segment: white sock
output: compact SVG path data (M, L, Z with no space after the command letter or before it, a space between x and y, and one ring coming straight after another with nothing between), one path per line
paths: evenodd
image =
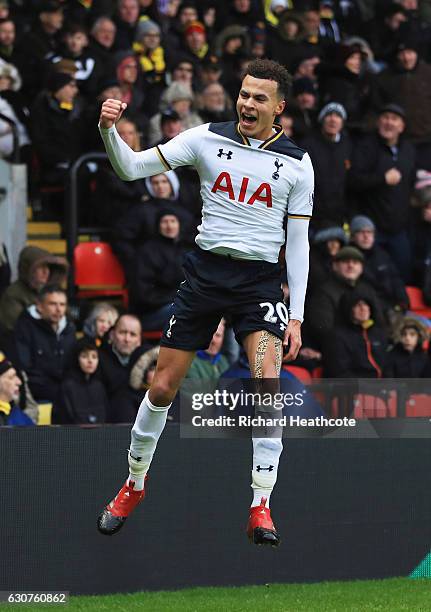
M171 405L160 407L154 406L148 399L148 390L141 404L131 432L131 442L128 455L129 469L129 480L135 483L134 490L142 490L144 487L145 476L151 463L160 436L165 426L168 412Z
M271 494L276 482L279 460L283 447L281 438L271 438L253 438L253 460L252 479L253 499L250 507L260 505L262 497L266 497L267 501L265 506L269 508L269 503Z

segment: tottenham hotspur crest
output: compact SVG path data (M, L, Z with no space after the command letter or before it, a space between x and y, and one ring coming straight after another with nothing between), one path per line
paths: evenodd
M166 335L169 339L171 337L172 333L172 328L174 324L175 326L176 320L174 315L172 315L169 321L169 327L167 331L166 330Z
M279 173L279 169L283 166L283 163L279 163L279 158L276 158L275 162L274 160L274 165L276 166L276 170L277 171L273 172L272 177L274 180L278 180L280 175Z

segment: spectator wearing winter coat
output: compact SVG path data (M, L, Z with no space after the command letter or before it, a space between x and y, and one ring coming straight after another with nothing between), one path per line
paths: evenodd
M101 16L96 20L92 26L90 34L90 42L88 50L91 55L96 58L97 62L101 65L103 74L106 76L110 76L114 71L113 55L112 50L116 33L116 27L114 22L107 16Z
M108 394L110 406L107 422L112 423L124 422L123 423L133 422L144 394L141 390L133 389L130 385L130 375L133 367L141 355L149 349L148 345L142 345L142 328L139 320L135 315L125 314L118 318L114 326L109 332L110 344L104 344L100 350L99 356L100 360L99 365L100 378L104 384Z
M310 262L308 282L307 288L310 293L316 288L320 287L323 283L331 277L333 261L340 249L347 244L348 240L345 232L342 227L330 225L316 232L313 237L310 252Z
M359 45L355 44L349 45L343 44L338 47L336 60L333 64L323 62L318 66L319 87L323 104L335 100L345 108L348 118L346 126L349 130L365 128L364 119L368 111L370 87L368 76L362 68L366 57Z
M7 63L0 59L0 113L12 121L12 125L3 119L0 120L0 157L10 159L15 150L14 149L15 143L13 131L13 125L16 129L17 140L16 144L22 159L27 160L29 156L28 152L30 141L27 129L29 112L25 100L19 92L21 85L21 78L16 68L11 64Z
M377 294L372 286L362 278L364 266L364 256L357 248L350 246L344 246L335 256L332 266L332 272L330 278L313 291L306 306L305 330L316 343L316 348L321 349L326 342L331 342L339 314L338 309L341 298L345 294L349 294L356 290L368 295L373 304L377 305L375 316L379 324L381 323L380 306Z
M386 364L384 371L384 376L388 378L427 378L431 377L431 363L429 355L423 350L423 344L428 336L425 326L418 320L411 317L405 317L395 331L394 336L395 345L387 355Z
M290 10L285 10L279 16L278 22L277 26L268 30L268 35L266 41L266 51L268 58L272 59L286 66L288 70L292 70L292 68L298 58L302 57L305 49L303 42L305 35L305 29L300 14Z
M22 383L18 376L13 364L6 358L4 354L0 352L0 426L17 426L35 425L30 417L21 410L18 403L20 396L20 387Z
M143 328L147 330L159 330L164 328L169 318L171 305L180 284L184 279L182 264L183 255L188 249L180 239L180 222L176 214L169 209L160 211L158 219L159 235L142 246L137 252L135 281L131 286L131 298L134 310L140 316Z
M373 286L377 293L387 316L391 317L391 313L396 312L406 311L409 305L409 301L404 284L398 270L387 252L382 248L376 244L376 229L372 220L365 216L361 215L357 215L350 222L351 243L363 253L364 257L364 268L363 279L367 281Z
M339 307L339 318L340 324L335 330L332 342L327 344L323 353L325 374L330 377L337 378L382 378L385 362L387 341L385 332L375 321L377 307L370 298L368 294L357 289L351 293L341 297Z
M356 207L359 213L369 216L377 227L378 243L388 251L400 272L404 282L408 282L411 271L411 248L408 235L410 191L413 185L415 169L415 151L413 145L403 137L406 119L404 110L397 105L391 104L381 108L377 123L377 131L366 137L353 148L351 168L348 175L348 186L357 200Z
M292 88L293 99L291 104L288 105L288 111L293 120L293 138L297 141L302 141L308 136L312 134L317 127L317 111L318 91L316 83L307 77L303 77L294 80Z
M150 119L149 126L148 141L150 146L160 141L162 137L160 125L161 113L168 108L170 108L178 113L184 130L201 125L203 121L199 114L193 111L194 95L190 87L180 82L174 81L170 86L166 88L161 97L160 104L160 112L155 115Z
M15 332L16 348L20 366L28 376L30 390L36 400L45 400L54 401L57 397L70 354L75 342L75 326L66 317L67 298L64 290L54 285L46 285L40 292L36 302L21 314L15 326ZM52 420L55 422L55 413Z
M180 222L182 238L191 243L195 233L196 224L192 216L183 205L183 201L180 195L180 184L175 171L168 171L145 179L147 194L124 214L117 222L114 243L114 248L122 263L129 281L133 282L139 250L146 242L159 236L159 224L160 212L167 208L177 216Z
M17 66L23 78L25 94L31 99L40 91L45 78L46 66L46 56L50 53L54 53L58 50L60 42L60 32L62 28L64 19L63 8L62 3L56 0L45 0L40 3L40 11L36 22L21 38L17 46L17 53L19 56Z
M114 44L114 50L123 50L132 48L133 42L135 40L136 30L139 20L140 13L138 0L119 0L117 4L117 12L114 18L115 26L116 24L116 32Z
M50 54L47 59L54 64L58 63L63 59L68 59L74 62L76 68L75 77L80 93L84 96L92 97L96 94L99 81L104 77L104 68L99 62L97 58L89 49L89 39L88 32L84 25L80 24L69 24L64 35L64 42L58 53Z
M147 103L151 106L145 110L150 117L157 112L160 96L166 84L166 72L167 68L164 48L161 43L161 27L154 21L145 17L141 17L136 29L135 40L133 45L133 49L137 55L143 83L146 93Z
M8 331L12 331L19 316L27 307L35 303L39 292L47 284L62 284L66 279L68 268L68 263L63 257L55 256L43 249L33 246L25 246L20 253L18 263L18 279L5 290L0 299L0 325Z
M45 88L36 99L31 112L31 135L34 147L40 166L41 181L45 183L64 186L66 183L70 166L82 152L84 127L81 120L83 108L82 102L78 97L78 88L73 73L59 72L52 68Z
M352 148L350 138L343 130L343 125L347 118L346 112L343 106L335 102L330 102L320 112L318 119L321 125L320 131L308 136L302 141L301 146L306 149L310 156L314 167L315 181L314 211L312 223L315 228L321 228L323 223L331 222L335 225L342 225L347 215L345 200L345 186L347 173L350 163Z
M56 402L55 412L62 417L63 423L80 424L97 424L105 422L109 411L109 402L106 390L104 385L97 375L99 360L99 354L97 345L85 338L77 343L75 348L71 366L66 373L61 385L59 395Z
M431 104L431 66L423 61L420 56L417 39L412 36L408 36L400 41L397 47L395 62L389 68L378 75L376 79L374 94L374 104L376 109L391 102L403 107L407 118L406 127L406 136L415 144L429 144L431 140L431 119L429 111ZM420 167L427 167L422 164Z

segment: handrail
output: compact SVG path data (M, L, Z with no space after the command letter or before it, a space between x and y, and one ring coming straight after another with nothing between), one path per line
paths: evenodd
M68 288L71 298L74 294L75 287L74 282L74 250L78 240L78 172L83 164L88 161L97 160L104 160L108 159L107 153L98 152L89 152L80 156L72 165L69 174L69 192L66 230L67 252L67 256L70 266L69 271Z

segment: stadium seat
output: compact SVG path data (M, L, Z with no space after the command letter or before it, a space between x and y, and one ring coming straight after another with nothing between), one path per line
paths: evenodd
M363 418L385 418L390 416L387 402L383 399L374 395L364 394L356 394L353 399L354 413L354 418L360 419Z
M102 242L84 242L77 245L74 251L74 277L77 288L77 298L86 298L104 296L121 296L124 306L127 310L129 300L124 271L119 261L108 243Z
M431 318L431 307L427 306L424 301L423 296L422 290L420 288L413 286L406 286L406 291L408 295L410 303L410 310L416 314L420 315L427 318Z
M406 417L431 417L431 396L426 394L412 394L409 398L406 403Z
M284 370L289 372L305 384L307 384L311 383L312 379L310 372L306 369L301 367L295 366L283 365Z

